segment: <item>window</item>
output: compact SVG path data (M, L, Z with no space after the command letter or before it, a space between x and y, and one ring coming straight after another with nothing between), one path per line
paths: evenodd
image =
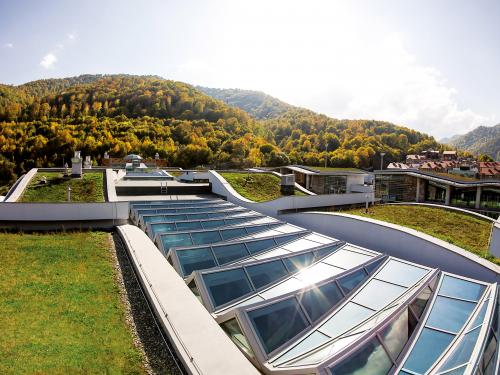
M426 325L448 331L456 333L460 330L469 317L476 305L476 304L469 302L454 299L440 296L438 296L433 306L430 314L427 320Z
M192 245L192 241L190 235L188 234L170 234L166 235L162 235L161 238L164 250L167 251L171 248L174 247L188 246Z
M225 224L224 220L212 220L214 221L209 221L203 222L203 227L206 229L213 228L221 226L224 226Z
M216 307L224 304L232 300L240 297L251 292L252 289L245 273L243 269L233 269L227 271L204 274L203 279L208 290L211 300Z
M406 288L374 279L372 279L359 291L353 299L353 301L359 304L375 310L379 310L390 302L394 300L407 290Z
M427 286L417 297L410 305L413 311L417 316L419 319L422 314L432 293L431 289Z
M201 223L196 221L191 221L193 222L177 222L177 227L179 231L184 230L196 229L200 229L201 227Z
M381 332L381 336L384 343L386 347L392 356L395 360L401 353L404 347L408 341L414 330L417 322L410 318L410 314L406 308L396 319Z
M480 331L480 326L472 331L468 332L462 339L451 355L441 367L438 371L446 371L459 366L463 364L467 364L470 359L478 338Z
M206 244L214 243L222 241L221 234L217 231L209 231L205 232L201 232L191 233L191 236L193 240L193 244L195 245Z
M236 228L232 229L228 229L222 230L221 231L222 236L225 241L238 237L241 237L246 235L247 234L245 230L245 228ZM260 227L258 228L264 229L266 229L262 227Z
M209 248L197 248L199 249L179 250L177 251L177 255L179 259L184 276L189 275L192 271L210 268L216 266L216 263L212 253Z
M252 357L254 357L254 354L246 338L242 332L235 318L227 321L221 324L222 328L231 339L241 350L245 352Z
M374 311L350 302L348 302L332 317L321 326L320 330L333 338L336 337L360 323L366 319L374 313Z
M445 275L440 288L439 293L441 295L474 301L478 301L482 295L486 286L475 283L468 281Z
M356 271L340 278L339 279L338 281L343 291L347 294L354 289L365 280L367 276L366 272L362 269L360 269Z
M272 238L271 239L267 239L249 242L246 243L247 247L251 254L256 254L276 246L276 244Z
M330 282L330 283L308 290L301 294L300 299L301 303L312 321L319 319L324 314L335 305L343 299L343 294L337 286L335 282Z
M297 255L289 258L285 258L284 260L285 264L290 271L291 272L295 272L309 265L314 261L314 257L313 253L305 253L303 254Z
M330 369L334 375L349 375L353 374L360 375L386 375L392 367L393 363L377 339L375 338L366 344L356 353Z
M271 262L270 262L247 267L246 269L256 289L258 289L268 285L277 280L287 275L288 273L281 260L276 260Z
M424 276L428 273L428 270L422 268L398 261L391 259L386 263L383 267L376 275L376 279L382 280L404 286L408 287L414 284Z
M249 254L245 247L244 243L238 243L234 244L213 247L214 253L220 265L228 263L247 257Z
M346 269L354 268L359 265L368 261L374 257L350 251L344 249L341 249L328 257L323 261L334 266L340 267Z
M272 304L249 312L248 315L257 333L266 352L269 353L278 348L303 330L308 326L307 320L302 312L295 299L290 299Z
M421 334L411 352L404 366L404 369L415 372L423 375L448 346L455 336L453 335L427 328L424 328Z

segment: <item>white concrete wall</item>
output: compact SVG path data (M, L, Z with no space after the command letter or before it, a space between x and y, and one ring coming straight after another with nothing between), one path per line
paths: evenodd
M164 257L145 233L135 226L129 225L117 226L119 233L125 243L135 269L151 303L157 317L164 330L168 335L179 357L190 374L220 375L224 374L255 375L260 374L232 342L204 307L190 290L182 279Z
M33 168L27 173L26 173L15 189L12 193L5 201L6 202L15 202L20 198L24 191L31 181L36 174L38 170L37 168Z
M495 256L500 258L500 218L499 218L492 228L492 232L490 240L490 253Z
M39 222L98 220L127 220L129 216L129 206L128 202L79 203L4 203L0 203L0 221L41 221Z
M484 259L461 248L415 230L377 220L344 214L315 212L296 213L281 215L281 219L308 229L361 246L404 259L432 267L436 267L442 270L489 282L500 282L500 267Z
M115 184L118 179L118 174L111 169L106 169L105 172L105 176L107 195L107 200L110 202L114 202L118 201L117 195L116 192Z
M209 171L202 174L204 178L208 178L212 185L212 192L225 197L228 201L256 211L261 212L270 216L276 217L279 211L285 210L332 206L339 205L344 205L360 203L365 203L365 193L330 194L310 196L291 196L283 197L267 202L255 202L243 197L233 189L227 181L215 171ZM370 202L375 198L371 192L368 199Z

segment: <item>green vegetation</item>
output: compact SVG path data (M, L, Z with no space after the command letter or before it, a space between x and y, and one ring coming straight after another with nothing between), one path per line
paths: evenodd
M436 177L441 177L458 181L472 182L476 182L480 180L472 177L463 176L455 174L430 171L426 171L424 172L438 176Z
M0 343L0 373L5 374L120 374L146 374L142 355L134 345L132 334L125 320L125 313L116 279L116 274L110 249L109 234L102 232L77 232L50 234L0 234L3 249L0 253L0 317L2 336Z
M373 218L408 227L436 237L465 249L489 260L496 264L500 264L500 259L494 257L488 254L489 238L492 226L491 222L474 216L439 208L409 205L377 205L370 208L367 215L363 209L353 209L342 212L351 214Z
M71 186L71 201L76 202L104 202L103 175L101 172L88 172L84 173L82 178L64 178L63 173L53 172L38 172L33 178L29 185L21 197L20 202L67 202L67 187ZM46 184L42 183L43 176L47 182Z
M242 196L256 202L261 202L273 200L283 196L280 190L280 178L274 175L265 173L254 173L250 174L242 173L223 173L225 172L219 174L225 178L232 187ZM305 195L305 194L297 190L296 190L294 195Z
M187 168L210 165L219 168L239 168L251 166L276 166L289 164L324 165L326 158L330 167L347 167L366 168L380 165L379 152L386 151L385 162L400 160L408 153L416 153L424 149L443 148L430 136L386 122L362 120L338 120L281 102L264 94L239 90L225 94L216 95L212 89L209 93L239 107L232 107L224 102L208 96L190 85L153 76L107 75L87 75L73 78L41 80L18 86L0 85L0 186L13 183L18 176L32 168L61 166L78 150L100 164L106 151L113 157L122 157L129 153L137 153L150 159L157 153L171 165Z

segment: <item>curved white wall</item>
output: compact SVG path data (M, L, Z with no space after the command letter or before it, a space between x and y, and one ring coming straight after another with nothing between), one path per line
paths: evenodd
M256 211L264 213L270 216L276 217L280 211L287 210L334 206L337 205L362 204L366 202L365 193L330 194L309 196L288 196L265 202L255 202L243 197L233 189L233 187L219 174L215 171L210 171L197 174L198 178L208 178L212 186L212 192L225 197L228 201ZM371 203L374 198L374 194L370 192L368 199Z
M442 270L489 282L500 282L500 267L484 259L461 248L415 230L377 220L351 215L334 213L312 212L294 213L282 215L281 219L326 235L397 257L432 267L436 267Z

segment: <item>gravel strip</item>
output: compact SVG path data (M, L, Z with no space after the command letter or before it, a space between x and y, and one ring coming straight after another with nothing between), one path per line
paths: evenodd
M150 310L141 288L136 278L134 270L130 262L125 249L118 234L115 232L109 236L112 250L111 252L116 270L117 282L121 291L121 297L125 310L126 321L132 331L136 347L143 353L144 361L144 365L148 374L170 374L175 375L185 373L180 371L177 365L180 361L176 357L175 352L170 343L166 344Z

